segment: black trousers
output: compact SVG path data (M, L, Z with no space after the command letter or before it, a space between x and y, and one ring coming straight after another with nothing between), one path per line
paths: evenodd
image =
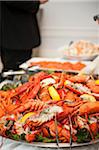
M10 70L18 70L19 69L19 65L23 63L29 59L31 58L32 53L32 49L28 50L14 50L6 49L2 48L1 51L1 60L3 64L3 68L2 72Z

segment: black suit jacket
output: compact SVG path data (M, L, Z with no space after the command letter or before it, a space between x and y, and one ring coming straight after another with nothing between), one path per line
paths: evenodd
M1 38L2 46L3 48L12 49L30 49L36 47L40 45L40 35L37 20L37 15L36 17L39 7L39 1L2 1L1 4L1 26L2 24L1 31Z

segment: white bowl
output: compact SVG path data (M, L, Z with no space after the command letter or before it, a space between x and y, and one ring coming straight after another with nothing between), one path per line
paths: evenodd
M73 60L86 61L84 60L89 61L91 61L95 59L98 55L99 54L93 54L95 55L85 56L70 56L64 55L63 57L64 59Z

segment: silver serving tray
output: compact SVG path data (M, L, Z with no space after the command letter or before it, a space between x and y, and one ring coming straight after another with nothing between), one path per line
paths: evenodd
M70 144L68 143L59 143L59 145L56 144L58 143L50 143L36 142L30 143L23 141L18 141L11 139L10 138L11 141L16 143L29 145L35 147L48 148L59 148L57 147L64 148L70 148ZM79 147L86 146L90 145L97 144L99 143L99 138L98 140L90 141L92 142L83 143L77 144L79 143L72 143L72 147L71 145L72 149L74 147ZM8 137L7 139L9 139Z

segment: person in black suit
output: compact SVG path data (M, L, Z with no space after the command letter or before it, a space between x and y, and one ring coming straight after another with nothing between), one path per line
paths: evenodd
M44 3L48 1L49 0L36 0L34 1L2 1L1 4L1 60L3 64L3 71L13 70L17 70L19 69L19 65L31 58L32 50L34 48L40 45L41 42L39 29L37 19L37 13L39 9L39 5Z

